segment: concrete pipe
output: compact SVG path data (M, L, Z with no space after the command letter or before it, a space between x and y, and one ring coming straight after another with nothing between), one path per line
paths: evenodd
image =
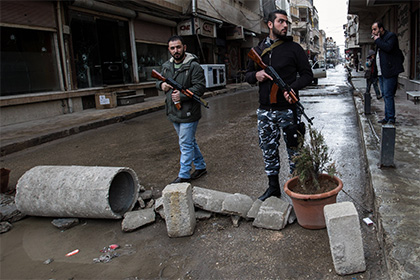
M37 166L27 171L18 181L16 188L16 195L15 200L18 210L25 214L35 216L64 217L95 218L102 218L119 219L123 217L124 213L131 210L138 199L139 185L138 179L136 174L132 169L125 167L100 167L78 166Z

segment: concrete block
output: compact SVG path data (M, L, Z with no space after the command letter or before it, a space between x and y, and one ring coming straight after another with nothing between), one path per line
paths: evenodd
M56 227L61 230L64 230L69 229L79 224L79 219L77 218L63 218L59 219L55 219L50 223Z
M144 191L140 191L139 196L141 198L145 201L145 200L149 200L152 199L152 190L146 190Z
M194 205L199 208L208 211L218 213L223 213L222 208L222 206L223 202L228 195L232 195L229 193L223 192L202 188L198 187L194 187L193 190L193 197Z
M324 208L324 213L329 239L331 252L334 265L337 274L342 275L351 274L365 271L366 269L363 245L358 214L353 203L349 202L343 202L327 205Z
M269 197L262 203L259 209L257 216L253 222L253 226L263 228L277 230L281 230L287 225L289 216L292 208L289 203L280 199L276 197Z
M129 232L141 227L142 226L152 223L155 221L155 213L153 209L149 208L148 209L144 209L125 213L124 218L122 222L122 230L126 232Z
M204 210L197 210L195 213L197 221L198 220L203 220L210 219L212 215L212 213Z
M254 201L250 209L247 214L247 217L251 219L255 219L257 217L259 209L261 206L263 202L262 200L258 199Z
M156 199L154 207L156 213L158 213L164 220L165 218L165 216L163 208L163 197L160 197Z
M222 211L225 213L235 215L246 218L247 214L251 207L253 203L252 199L248 196L243 194L235 193L236 194L231 194L227 196L226 197L222 204Z
M180 237L193 235L196 223L195 210L192 195L192 188L190 183L180 183L178 184L171 184L165 187L162 193L163 195L163 201L166 224L168 235L170 237Z

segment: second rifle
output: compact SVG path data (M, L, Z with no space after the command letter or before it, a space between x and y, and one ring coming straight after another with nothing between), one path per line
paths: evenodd
M198 102L202 105L207 108L209 108L208 103L207 101L206 101L202 98L196 95L192 92L190 90L186 89L180 84L173 79L171 78L167 78L163 77L160 73L153 69L151 75L152 77L167 83L173 87L173 88L178 90L184 94L185 95L193 99ZM181 108L181 104L179 103L174 104L177 108L179 111Z

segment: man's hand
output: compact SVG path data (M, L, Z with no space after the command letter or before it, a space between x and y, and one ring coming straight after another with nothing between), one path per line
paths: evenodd
M165 82L164 81L161 85L161 89L165 92L170 91L168 90L173 89L173 87L167 83Z
M261 71L256 72L256 79L260 82L262 82L268 79L272 80L274 79L263 70L259 70Z
M378 35L372 34L372 38L373 40L377 40L377 39L381 37L379 36L381 35L377 34Z
M297 103L295 102L297 101L293 99L290 94L286 91L283 92L283 93L286 100L287 101L291 104Z
M175 89L172 93L172 101L176 104L180 102L180 91L176 90Z

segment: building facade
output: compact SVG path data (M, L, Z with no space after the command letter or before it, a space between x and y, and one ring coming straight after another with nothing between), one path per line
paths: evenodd
M227 82L233 82L238 72L246 68L248 51L269 33L264 19L275 7L287 10L294 24L305 26L305 30L291 31L292 35L300 42L311 59L320 54L321 43L317 12L311 0L158 0L87 0L23 1L1 0L0 5L1 61L1 89L0 94L1 126L81 111L95 107L95 94L102 93L133 91L143 94L147 97L159 94L155 88L155 80L150 76L152 69L159 71L161 66L169 57L166 40L172 35L178 34L184 37L189 52L196 54L202 64L225 64Z
M399 46L405 56L404 65L405 71L399 75L399 84L401 88L407 91L412 90L420 90L420 1L385 1L372 0L364 2L355 0L349 0L348 11L348 23L344 26L346 38L346 55L348 59L351 55L358 56L360 61L364 62L369 49L374 49L375 45L371 37L371 27L373 22L378 21L382 22L387 30L391 31L397 34L399 41Z

